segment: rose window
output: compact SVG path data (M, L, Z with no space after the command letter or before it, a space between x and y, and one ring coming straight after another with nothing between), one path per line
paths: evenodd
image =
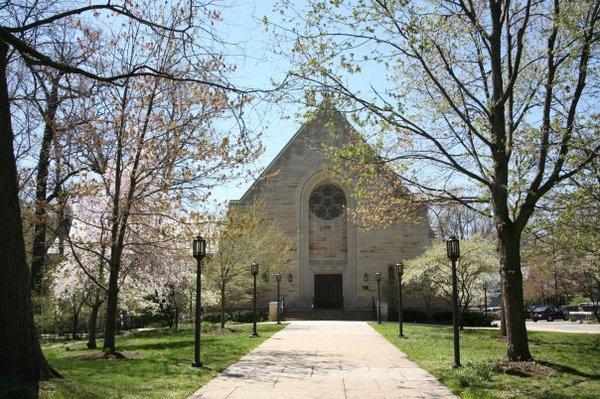
M321 219L330 220L336 218L342 214L346 206L346 198L344 192L338 187L332 184L323 184L314 189L309 198L309 206L312 213L317 217Z

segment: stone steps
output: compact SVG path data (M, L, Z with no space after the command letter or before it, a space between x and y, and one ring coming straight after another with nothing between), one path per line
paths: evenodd
M353 310L331 309L317 309L313 310L307 309L308 310L296 309L287 309L284 314L284 320L341 320L364 321L376 320L375 312L371 310Z

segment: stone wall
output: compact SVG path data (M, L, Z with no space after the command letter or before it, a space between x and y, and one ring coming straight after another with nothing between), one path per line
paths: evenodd
M338 273L343 275L344 309L371 309L373 298L377 296L375 273L382 273L384 286L388 280L388 269L401 259L405 260L419 255L429 242L429 228L426 219L419 223L399 223L389 228L360 231L346 213L332 220L323 220L314 217L309 208L309 196L314 189L323 183L334 183L344 190L348 207L352 208L355 204L348 190L333 179L327 168L329 161L321 149L323 145L335 145L344 144L350 135L355 133L352 127L338 111L323 112L302 127L242 198L239 202L243 204L259 199L267 203L267 216L278 221L286 233L294 239L295 260L283 274L280 293L285 296L287 308L310 309L313 303L314 273ZM261 307L266 309L269 301L274 300L275 289L264 289L260 295ZM404 302L406 308L424 308L418 300L406 296ZM292 283L288 282L288 273L292 275Z

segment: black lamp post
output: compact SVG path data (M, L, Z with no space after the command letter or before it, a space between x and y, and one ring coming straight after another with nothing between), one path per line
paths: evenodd
M206 241L200 234L193 240L193 255L197 262L196 298L195 317L195 350L194 361L192 364L193 367L202 367L200 348L201 342L201 276L202 260L206 254Z
M381 325L381 314L380 299L381 273L376 273L377 287L377 323Z
M398 338L404 338L403 331L403 320L402 297L402 279L404 268L403 262L396 263L397 287L398 314L399 323L398 328Z
M280 290L281 274L277 273L276 275L277 287L277 324L281 324L280 317L280 308L281 304L280 299Z
M456 262L460 256L459 241L457 237L453 236L446 241L447 249L447 255L452 264L452 294L453 316L453 327L454 349L454 367L460 367L459 329L459 320L458 297Z
M259 266L256 262L252 262L250 270L253 277L253 331L252 336L258 336L257 329L257 278Z
M488 312L488 308L487 307L488 303L487 302L487 282L485 282L483 283L484 297L484 313L487 317Z

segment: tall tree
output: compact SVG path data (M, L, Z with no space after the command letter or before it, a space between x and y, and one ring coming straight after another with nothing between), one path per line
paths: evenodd
M596 0L572 1L553 0L543 1L518 0L464 1L443 0L435 2L411 1L329 1L309 1L304 11L295 10L289 1L279 3L285 21L266 21L276 34L293 38L293 72L309 103L314 103L315 92L324 90L342 110L352 110L358 123L370 134L370 141L379 151L378 156L364 157L365 151L355 145L340 152L350 164L386 164L395 169L406 185L435 201L454 201L492 216L497 235L500 264L503 275L502 291L506 316L508 359L531 360L524 319L521 262L521 238L540 200L547 194L597 158L600 148L595 101L599 86L598 75L590 72L598 57L600 2ZM286 27L298 25L301 14L304 29Z
M5 376L27 380L37 380L55 375L42 354L34 324L29 289L30 274L27 265L18 190L19 189L15 154L9 86L7 79L9 63L16 59L43 66L68 74L74 74L98 81L118 84L125 80L140 77L156 77L197 85L223 93L226 99L229 93L242 93L226 80L226 73L202 75L194 74L206 66L206 61L219 53L210 44L216 48L213 22L220 17L208 3L196 7L192 3L170 4L166 13L164 4L148 0L136 5L130 3L116 4L110 2L80 6L74 5L69 2L37 2L32 5L15 2L9 2L5 4L0 15L0 183L1 189L0 226L0 257L3 261L0 270L0 343L0 378ZM105 68L100 71L71 64L45 53L40 47L40 41L36 39L36 31L68 18L86 17L103 19L98 25L107 36L114 34L111 39L118 43L125 39L118 30L123 20L133 20L141 30L145 30L149 43L171 34L187 48L180 67L186 72L173 76L148 62L139 63L120 70ZM151 18L151 11L159 12L169 23L162 25ZM208 39L206 43L197 44L197 37Z
M461 256L457 264L458 299L460 314L460 323L462 328L463 316L474 303L478 303L483 296L483 283L492 280L497 274L497 259L494 244L488 240L480 237L476 237L470 240L463 240L461 247ZM452 302L452 286L450 265L447 260L446 246L443 241L438 240L420 256L407 262L406 282L408 286L415 284L428 286L430 293L444 300L451 306Z
M212 240L217 242L213 247L205 268L206 279L212 288L218 291L220 300L221 328L225 328L225 310L228 303L240 302L248 299L252 284L252 277L249 271L249 265L253 262L259 263L263 275L272 277L283 270L291 261L291 240L283 232L280 226L275 222L266 218L264 212L264 204L256 203L249 206L236 205L231 207L220 224ZM261 279L260 284L266 283L265 279Z
M528 280L532 277L532 281L528 284L535 294L549 294L563 300L575 294L590 298L597 318L600 319L600 165L596 162L589 165L571 179L565 190L556 193L543 203L544 212L539 215L531 228L534 237L528 245L528 258L534 262L539 259L548 259L541 265L533 263L535 274L528 276ZM544 287L543 282L536 278L536 274L546 274L550 282L550 287ZM536 291L536 280L541 284L537 285L540 289Z
M33 64L28 64L36 90L30 100L38 110L43 125L36 165L33 224L34 234L31 251L31 276L30 285L33 292L40 296L44 290L43 280L48 244L48 229L55 233L57 228L68 231L69 218L64 214L67 201L65 185L69 179L74 177L80 171L70 162L71 132L75 116L83 111L78 108L86 103L80 100L74 107L74 100L79 97L91 97L92 93L89 82L48 67L38 67ZM60 62L81 67L96 51L97 43L92 39L96 32L88 28L71 26L63 21L42 34L48 43L42 46ZM51 226L52 214L58 215L55 226ZM66 136L67 141L61 140L61 136ZM49 234L51 238L55 238L57 234ZM54 166L54 174L50 167ZM54 165L51 164L54 157Z

